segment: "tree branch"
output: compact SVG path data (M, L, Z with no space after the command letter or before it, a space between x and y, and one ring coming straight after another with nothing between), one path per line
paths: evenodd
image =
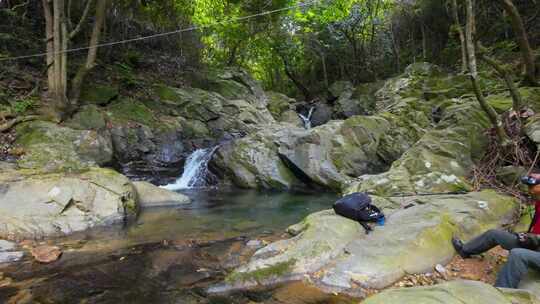
M69 39L72 40L80 31L82 27L82 25L85 21L87 18L93 0L87 0L85 8L81 17L78 23L71 33L69 35ZM68 20L69 24L71 24L71 20Z
M1 125L0 126L0 133L6 132L18 124L24 122L35 120L39 118L39 116L22 116L11 120Z

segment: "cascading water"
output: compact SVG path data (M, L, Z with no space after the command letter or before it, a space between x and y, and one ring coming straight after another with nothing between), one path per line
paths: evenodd
M311 117L315 108L313 107L311 107L308 113L307 117L300 113L298 114L301 119L302 119L304 126L305 129L310 129L311 127Z
M174 183L163 186L161 187L168 190L172 190L189 189L204 186L205 181L205 177L208 171L208 164L212 157L215 152L219 146L215 146L215 147L203 149L199 149L193 152L188 158L185 163L183 173L181 177L177 179Z

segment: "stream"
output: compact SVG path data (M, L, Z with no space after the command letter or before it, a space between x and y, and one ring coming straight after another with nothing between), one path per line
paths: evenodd
M255 251L266 243L284 237L285 228L299 221L308 214L331 207L337 196L330 193L286 193L264 192L230 189L194 189L180 191L192 198L192 203L183 207L144 209L135 222L125 227L110 227L92 230L47 242L60 246L63 250L62 258L52 264L39 264L27 255L22 261L0 267L0 303L9 303L15 299L20 303L349 303L350 299L334 295L328 295L302 283L292 283L261 290L240 292L224 295L207 295L206 290L209 286L221 282L230 270L247 261ZM7 280L10 284L1 284Z

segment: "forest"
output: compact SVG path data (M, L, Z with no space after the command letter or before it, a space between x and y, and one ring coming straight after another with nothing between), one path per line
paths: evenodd
M540 223L540 133L540 2L536 0L0 0L0 303L304 303L506 303L539 303Z

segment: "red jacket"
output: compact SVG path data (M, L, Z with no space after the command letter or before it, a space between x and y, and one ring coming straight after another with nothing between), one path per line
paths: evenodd
M539 200L535 202L535 213L532 221L528 231L530 233L536 234L540 235L540 200Z

